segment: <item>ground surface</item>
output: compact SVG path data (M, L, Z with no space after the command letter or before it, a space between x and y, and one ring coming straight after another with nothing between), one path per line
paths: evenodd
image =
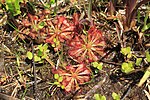
M121 28L119 21L115 20L108 10L112 6L109 6L110 2L101 0L93 0L96 1L92 3L92 12L91 17L94 23L103 33L106 44L104 52L108 55L101 57L99 62L103 62L103 69L98 71L95 67L94 69L89 63L88 67L91 68L92 73L93 73L91 81L85 84L80 85L81 89L78 91L72 91L67 93L61 88L51 84L55 81L54 76L52 72L52 64L48 60L44 60L41 64L34 62L35 66L35 71L33 68L33 62L27 58L26 54L28 51L32 51L32 43L34 48L40 44L44 43L40 37L32 40L31 36L25 35L25 39L22 35L22 33L16 33L14 29L7 24L0 27L0 84L0 100L15 100L23 98L27 100L35 100L33 99L42 100L94 100L94 94L100 94L105 96L109 100L113 100L112 93L114 92L120 95L121 100L148 100L148 95L143 91L148 91L149 79L139 88L137 85L144 74L144 71L149 67L149 63L145 59L145 52L149 50L150 45L150 40L149 36L150 31L149 29L142 32L140 31L144 24L144 16L146 16L146 11L150 10L140 8L141 14L140 21L135 24L130 26L127 30ZM70 2L58 1L57 8L55 4L56 3L52 4L50 16L52 17L57 16L67 16L67 18L72 19L73 12L78 12L82 14L86 18L88 16L87 11L88 13L89 5L88 7L89 2L85 1L81 1L76 4L76 2L72 0ZM123 62L127 61L131 61L135 62L135 58L133 57L129 59L121 54L121 48L130 46L132 51L135 56L143 59L140 65L134 67L135 70L127 74L121 71L121 66ZM48 48L50 51L48 56L56 66L60 56L53 48L50 43ZM124 13L125 11L123 3L118 0L115 7L117 13L118 13L120 8ZM45 9L40 1L32 4L37 8L34 8L35 11ZM18 15L12 19L8 17L7 21L11 22L14 20L19 20L21 21L26 18ZM76 64L69 56L65 56L64 59L67 59L64 65L67 63ZM36 89L34 84L35 80L35 76L34 71L36 72ZM22 4L22 12L29 12L24 10L24 6ZM149 4L145 4L143 8L149 6ZM9 16L9 13L6 11L3 12ZM137 15L134 19L137 21ZM150 20L150 14L148 20ZM146 33L148 35L142 35ZM57 12L54 11L57 9ZM118 16L117 14L113 15ZM29 11L31 13L33 12Z

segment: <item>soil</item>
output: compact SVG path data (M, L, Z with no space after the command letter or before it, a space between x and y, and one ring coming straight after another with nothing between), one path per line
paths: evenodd
M32 61L28 60L26 56L27 51L32 50L32 42L35 48L39 43L35 41L28 39L23 40L19 38L16 38L16 36L7 25L0 28L0 76L1 80L0 91L0 100L16 100L20 99L24 97L27 100L94 100L94 94L100 94L105 96L109 100L113 100L112 95L113 92L119 94L122 100L148 100L147 96L143 90L148 90L147 86L149 78L140 88L137 85L144 74L144 72L149 65L144 63L142 67L136 67L134 71L128 74L123 73L121 70L121 65L124 61L119 49L121 49L120 45L129 46L135 51L138 52L137 55L138 56L144 55L144 52L150 47L145 47L144 45L149 43L150 39L147 35L145 38L141 38L142 44L138 40L138 36L136 36L137 32L130 30L123 34L123 39L121 44L118 42L119 40L115 31L104 27L110 26L110 28L114 28L115 24L111 21L107 21L109 25L104 26L100 24L106 22L96 15L97 11L94 11L93 7L93 17L94 21L99 21L97 24L103 32L107 45L106 52L111 51L101 60L104 64L102 70L97 70L91 66L90 67L93 73L93 77L91 81L87 83L80 86L82 88L78 91L74 91L67 93L62 89L52 84L55 80L53 76L52 69L51 65L46 61L40 65L35 63L36 71L36 76L37 88L34 84L34 77ZM66 4L66 8L62 3L62 8L60 7L57 14L60 15L67 15L65 9L69 10L68 13L74 10L70 4ZM57 63L57 56L51 46L49 46L50 52L50 59ZM83 5L79 6L79 10L84 9ZM66 57L71 64L72 61L67 57ZM105 6L99 9L104 9ZM149 33L149 30L144 33ZM16 60L19 59L19 62ZM104 3L105 4L108 2Z

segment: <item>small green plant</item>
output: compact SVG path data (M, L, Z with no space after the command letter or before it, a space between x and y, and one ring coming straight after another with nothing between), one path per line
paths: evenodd
M146 59L149 63L150 61L150 55L149 51L146 51L145 55L146 53Z
M43 63L44 62L42 61L48 57L47 54L49 52L48 47L48 45L46 44L43 45L42 43L40 46L39 44L37 48L35 48L36 52L34 55L34 61L39 63ZM32 60L33 56L32 52L28 51L26 55L27 55L28 59Z
M58 74L54 74L54 79L57 80L53 83L56 85L58 86L56 87L62 87L60 88L64 89L64 85L61 84L62 80L63 82L63 77Z
M103 95L98 94L94 94L94 99L97 100L106 100L106 97Z
M13 16L15 16L21 13L20 8L20 7L19 3L23 1L24 0L6 0L6 8L9 12L10 10L10 14L11 12Z
M150 23L148 23L148 21L149 11L147 11L147 12L144 19L144 25L142 29L142 32L144 32L150 28Z
M121 66L121 71L127 74L134 70L134 62L129 60L131 59L129 58L135 57L135 58L137 57L133 55L131 51L131 48L129 47L124 47L126 48L121 48L121 53L126 57L128 58L126 60L128 61L123 62ZM140 64L140 59L135 59L137 60L136 63L137 65Z
M121 69L122 71L123 72L127 74L134 70L133 62L129 61L130 62L126 62L122 63Z
M98 68L96 69L102 70L103 66L103 63L93 62L92 61L92 65L94 68Z
M53 42L52 47L54 47L54 49L56 52L57 50L58 52L57 47L60 47L60 41L56 38L54 38L53 40L54 44Z
M120 100L120 95L114 92L112 94L113 100Z
M121 51L122 54L126 56L127 56L127 58L126 62L122 63L122 64L121 68L122 72L127 73L127 74L134 70L134 65L139 66L140 66L141 62L142 62L142 58L137 58L135 54L132 54L131 49L130 47L125 47L127 48L122 48ZM147 62L150 62L150 55L149 51L146 51L145 55L146 57ZM132 62L130 58L134 58L136 59L135 63L133 60Z
M65 88L63 84L62 86L63 78L63 76L61 76L58 74L54 74L54 77L55 81L53 83L49 82L49 84L54 85L60 88L64 89Z
M126 56L128 57L126 58L131 58L132 57L131 48L129 47L125 47L127 48L121 48L121 53Z
M141 64L142 60L142 58L136 58L136 62L135 65L138 66Z

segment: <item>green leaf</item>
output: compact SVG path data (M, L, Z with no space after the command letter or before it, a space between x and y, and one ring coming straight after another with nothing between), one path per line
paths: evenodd
M45 26L45 22L41 22L40 24L39 22L38 28L41 29Z
M55 0L50 0L50 3L53 4L55 3Z
M41 58L43 59L47 58L47 54L45 52Z
M150 61L150 56L149 51L146 51L146 58L149 63Z
M96 68L98 66L98 62L92 62L92 66Z
M122 71L123 72L127 74L134 70L133 63L131 62L127 62L129 63L124 62L122 65L121 69Z
M147 24L146 26L145 24L142 29L142 32L146 31L148 28Z
M62 82L63 81L63 77L62 76L58 78L58 82Z
M54 78L57 79L59 78L59 74L54 74Z
M116 100L120 100L120 97L117 93L113 92L112 95L113 99Z
M56 43L57 39L55 38L54 37L53 42Z
M100 100L106 100L106 97L104 96L100 96Z
M127 48L121 48L121 53L124 55L130 54L131 52L131 48L129 47L125 47Z
M94 94L94 96L95 100L100 100L100 95L98 94Z
M149 16L149 12L147 12L145 17L144 20L144 25L142 29L142 33L143 32L149 29L150 27L150 23L147 24L148 16Z
M143 34L146 36L150 36L150 34Z
M48 44L44 44L43 47L43 51L47 51L48 47Z
M28 51L27 54L28 59L30 59L30 61L33 57L32 53Z
M138 23L140 23L140 19L141 15L140 14L140 10L139 9L137 15L137 19Z
M36 62L41 61L41 58L36 55L34 57L34 61Z
M41 57L42 55L43 57L43 52L39 50L38 51L37 55Z
M103 66L103 63L99 63L101 64L98 64L97 69L102 70Z
M61 85L61 88L64 89L66 87L63 85Z
M38 44L38 48L42 53L43 51L43 45L41 43L39 46Z
M129 53L127 56L127 58L131 58L132 57L132 53Z
M135 65L138 66L141 64L142 58L136 58L136 62Z
M53 47L56 47L55 44L50 45Z
M55 83L54 81L54 84L59 85L60 83L56 81Z
M94 94L94 99L97 100L106 100L106 97L99 94Z
M12 13L13 15L14 16L15 16L21 13L20 9L20 5L18 4L22 1L18 0L6 0L6 9Z
M149 66L146 71L142 78L141 79L138 85L139 87L142 86L145 82L150 76L150 66Z
M59 46L60 42L61 41L56 41L56 46Z
M40 64L44 63L44 61L42 60L37 62Z

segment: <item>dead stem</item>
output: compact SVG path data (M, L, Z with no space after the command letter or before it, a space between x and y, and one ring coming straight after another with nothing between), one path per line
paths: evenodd
M33 40L31 44L32 50L32 56L33 54L32 63L33 70L34 78L34 84L33 88L34 94L33 93L35 100L37 100L37 85L36 72L36 68L34 60L34 51Z
M85 96L84 100L88 100L89 97L96 93L97 89L101 88L102 84L106 81L106 77L104 77L102 81L101 79L100 83L99 81L97 85L96 85L85 94Z

